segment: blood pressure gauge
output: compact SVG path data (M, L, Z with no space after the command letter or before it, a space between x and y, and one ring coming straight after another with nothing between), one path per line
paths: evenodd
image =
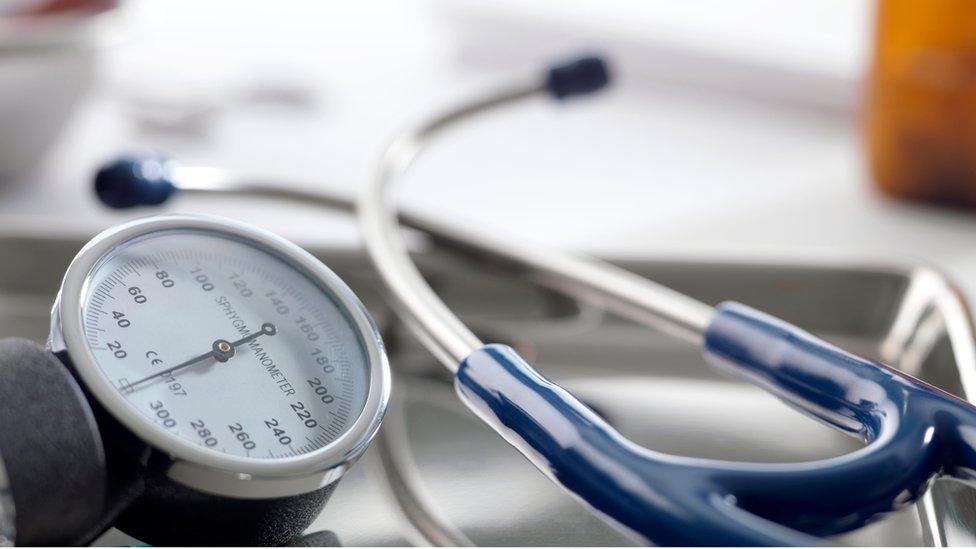
M120 428L165 458L165 477L195 491L232 498L274 498L306 493L334 483L365 449L379 427L390 390L390 374L380 337L364 307L338 276L302 249L276 236L241 223L213 217L168 215L134 221L101 233L76 256L66 274L52 314L51 349L66 359L90 399Z

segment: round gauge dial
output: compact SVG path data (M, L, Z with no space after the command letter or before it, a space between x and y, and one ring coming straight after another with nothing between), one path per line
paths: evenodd
M349 430L363 411L370 389L369 355L362 334L342 301L300 266L270 249L233 235L198 229L170 229L150 233L119 243L93 264L80 295L81 331L97 370L133 410L155 429L209 452L263 460L306 455L329 445Z

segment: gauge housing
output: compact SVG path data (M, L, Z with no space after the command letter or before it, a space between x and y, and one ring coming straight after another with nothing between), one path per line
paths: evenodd
M378 430L389 399L390 387L390 370L379 332L363 305L348 286L331 270L302 248L274 234L240 222L214 216L173 214L144 218L121 224L96 236L78 253L68 268L53 307L49 347L53 352L65 354L86 389L105 410L134 435L172 460L166 473L172 480L200 491L237 498L268 498L289 496L310 492L335 482L362 454ZM231 237L270 253L304 274L334 298L348 316L364 347L368 371L368 392L363 410L344 433L326 446L301 455L270 459L229 455L212 451L167 434L151 421L134 410L100 370L83 333L82 301L99 260L117 247L131 240L167 230L193 230Z

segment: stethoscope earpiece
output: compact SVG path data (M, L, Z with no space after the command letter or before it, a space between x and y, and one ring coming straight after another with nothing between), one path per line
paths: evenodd
M118 158L104 165L97 171L94 182L95 193L104 204L114 209L125 209L137 206L148 206L162 204L177 190L171 178L175 166L174 162L162 156L138 155L126 155Z
M610 83L610 73L606 61L600 56L585 56L552 66L547 73L545 87L549 94L557 99L564 99L580 95L585 95L599 91Z

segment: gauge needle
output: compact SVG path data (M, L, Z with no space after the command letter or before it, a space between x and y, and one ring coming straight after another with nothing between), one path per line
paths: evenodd
M278 331L273 323L264 323L260 330L233 342L219 339L214 342L210 351L194 357L178 364L173 367L145 377L126 385L122 388L129 391L141 384L161 376L169 375L176 371L190 366L212 357L219 362L226 362L235 355L235 349L239 346L249 342L263 335L275 335Z

